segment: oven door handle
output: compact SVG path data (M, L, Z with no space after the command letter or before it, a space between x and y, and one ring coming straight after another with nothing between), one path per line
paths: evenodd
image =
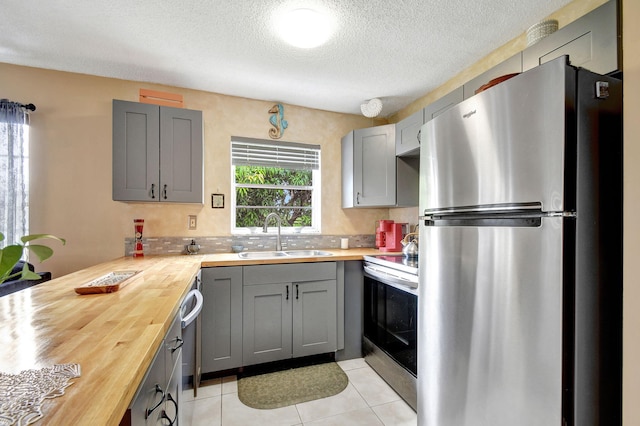
M374 279L377 279L386 284L389 284L393 286L412 293L415 293L417 283L404 277L387 272L379 269L365 263L364 268L365 273Z

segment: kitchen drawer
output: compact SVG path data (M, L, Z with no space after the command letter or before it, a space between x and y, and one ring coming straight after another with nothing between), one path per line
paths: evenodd
M169 378L174 370L174 366L180 358L182 343L183 345L181 324L180 319L180 315L176 315L176 316L171 327L167 333L164 343L165 351L165 376Z

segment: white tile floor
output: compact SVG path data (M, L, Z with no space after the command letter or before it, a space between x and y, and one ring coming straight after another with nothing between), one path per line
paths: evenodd
M349 384L343 392L335 396L271 410L260 410L247 407L238 399L236 377L232 376L208 382L207 386L198 389L198 397L194 400L190 391L185 394L191 395L191 400L183 400L186 413L192 412L192 418L184 418L185 424L193 426L237 426L257 425L261 426L284 425L288 426L299 425L322 425L326 426L363 425L408 426L417 425L417 414L361 359L337 362L349 378Z

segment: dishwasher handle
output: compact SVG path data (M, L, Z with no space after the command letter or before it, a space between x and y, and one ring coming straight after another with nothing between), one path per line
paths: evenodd
M200 313L202 309L203 305L203 296L201 292L197 289L192 289L186 296L182 304L182 307L190 303L195 296L196 303L192 310L187 314L181 318L181 325L182 329L186 328L189 325L195 320ZM182 308L181 311L182 314Z

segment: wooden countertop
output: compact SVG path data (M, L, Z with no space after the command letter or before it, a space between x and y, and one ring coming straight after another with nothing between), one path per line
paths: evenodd
M375 249L350 249L346 250L328 250L334 255L324 257L257 260L243 260L233 253L186 256L160 256L137 258L128 257L106 262L0 298L0 371L13 374L26 370L67 363L78 363L81 367L81 377L72 380L73 384L65 389L65 395L44 402L42 408L44 415L43 424L116 425L120 422L179 308L179 303L186 294L200 267L328 261L361 260L364 255L381 253ZM141 271L117 292L108 294L78 295L73 289L110 272L136 269Z

